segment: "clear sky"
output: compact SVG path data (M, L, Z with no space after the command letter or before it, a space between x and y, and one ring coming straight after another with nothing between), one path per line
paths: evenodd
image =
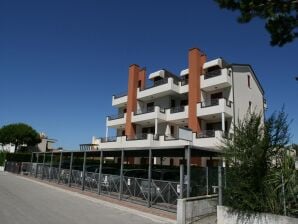
M243 25L236 22L237 13L219 9L214 1L177 1L165 0L161 1L113 0L26 0L0 0L0 126L14 122L26 122L40 132L45 132L49 137L59 139L56 145L69 149L77 149L80 143L90 143L93 135L100 137L105 135L105 120L107 115L115 114L116 110L111 106L113 94L127 90L128 66L135 63L147 68L147 74L165 67L176 74L187 67L187 59L188 49L195 47L202 49L207 55L209 60L220 56L230 63L246 63L252 65L264 89L269 108L267 114L280 109L285 103L285 110L293 121L291 125L292 141L298 143L298 83L294 78L298 73L298 40L281 48L269 46L270 38L264 28L264 21L254 19L251 23Z

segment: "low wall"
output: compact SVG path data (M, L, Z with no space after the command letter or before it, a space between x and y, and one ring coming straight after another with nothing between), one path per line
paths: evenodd
M251 217L244 218L240 218L237 213L232 213L227 210L230 208L223 206L217 206L217 224L236 224L240 223L251 224L296 224L298 223L298 219L289 217L265 213L257 213L256 215L252 215Z
M216 207L218 199L217 195L207 195L209 196L204 196L194 197L182 199L178 199L177 206L177 224L182 224L193 223L201 217L209 214L216 213Z

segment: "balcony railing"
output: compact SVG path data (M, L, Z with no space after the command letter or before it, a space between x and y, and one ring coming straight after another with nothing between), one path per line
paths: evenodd
M135 113L134 111L134 115L138 115L143 114L150 113L155 111L155 107L153 106L151 107L147 107L146 109L142 110L137 110Z
M209 107L219 105L219 98L215 99L213 99L201 102L201 108Z
M225 98L217 98L215 99L208 100L206 101L202 101L201 104L201 108L212 107L210 106L215 106L219 105L219 100L221 99L225 99L226 105L226 106L231 107L232 101L229 100Z
M226 100L226 106L231 107L232 101L231 101L227 99Z
M111 142L116 142L117 138L117 136L110 136L108 137L104 137L100 138L100 139L102 143Z
M171 134L169 135L165 135L164 138L165 141L177 140L180 138L176 135Z
M179 84L179 79L175 79L174 77L173 82L174 84L178 86Z
M181 86L188 85L189 81L188 79L182 79L181 82Z
M168 83L168 78L163 78L165 79L161 79L157 81L155 81L148 85L143 89L140 91L144 91L144 90L152 88L158 86Z
M133 136L126 136L126 140L128 141L137 140L143 140L147 139L148 133L141 133L137 134Z
M178 107L174 107L170 108L170 112L171 114L175 113L184 112L185 111L185 107L183 106L176 106Z
M121 93L116 94L112 95L114 96L114 99L120 98L126 96L127 96L127 92L123 92Z
M221 69L217 69L219 70L216 70L209 72L204 75L204 79L207 79L219 76L221 75Z
M108 116L108 119L109 121L119 119L124 118L124 113L119 113L121 114L113 115Z
M215 137L215 130L203 130L203 131L199 133L198 132L196 137L199 138L211 138Z

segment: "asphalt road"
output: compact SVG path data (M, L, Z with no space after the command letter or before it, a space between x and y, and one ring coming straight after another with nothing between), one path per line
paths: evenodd
M128 211L118 209L96 202L96 200L91 200L81 197L74 193L67 193L55 188L40 184L8 173L0 172L0 223L3 224L85 224L138 224L149 224L162 223L154 220L134 214Z

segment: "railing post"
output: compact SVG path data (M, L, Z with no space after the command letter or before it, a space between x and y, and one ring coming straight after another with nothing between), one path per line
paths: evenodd
M120 179L119 194L119 200L123 199L122 198L123 188L123 182L124 180L123 175L123 171L124 155L124 149L122 149L121 152L121 159L120 174Z
M184 198L183 197L184 187L183 188L184 182L184 164L180 164L180 199Z
M36 153L37 158L36 159L36 167L35 174L35 178L37 178L38 167L39 157L39 153Z
M58 174L58 185L60 182L61 176L60 178L61 174L61 169L62 161L63 153L61 150L59 163Z
M42 171L41 177L42 181L44 177L44 172L45 168L44 170L45 163L46 153L44 152L43 156L43 160Z
M218 203L220 206L223 205L222 194L222 167L220 166L218 166Z
M53 152L51 152L50 165L49 176L49 180L53 179L52 178L52 172L53 158Z
M86 151L84 151L83 167L82 180L82 186L81 190L84 191L85 189L85 177L86 163Z
M68 185L70 187L71 187L71 183L72 177L71 179L72 174L72 170L73 156L73 152L71 152L70 165L69 170Z
M209 169L207 165L206 168L206 195L209 195Z
M148 170L148 201L147 203L148 207L151 207L151 189L152 175L151 177L152 173L152 150L150 147L149 151L149 155Z
M191 149L189 144L186 149L186 153L187 165L187 198L190 197L190 189L191 173Z
M99 169L98 184L98 193L100 196L101 192L101 188L102 176L102 171L103 157L103 152L101 148L100 157L100 164Z

